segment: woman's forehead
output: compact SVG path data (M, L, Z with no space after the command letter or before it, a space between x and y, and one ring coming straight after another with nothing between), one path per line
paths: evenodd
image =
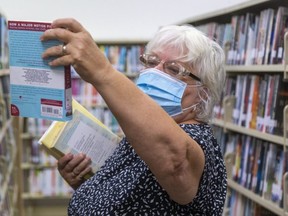
M153 54L155 54L160 58L163 60L177 60L181 59L182 56L183 58L183 54L182 54L177 50L175 48L167 47L169 48L158 49L153 51Z

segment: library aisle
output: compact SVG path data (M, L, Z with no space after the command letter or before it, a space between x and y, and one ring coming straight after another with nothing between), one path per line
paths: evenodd
M223 216L248 216L276 215L283 216L288 215L288 157L288 126L288 1L278 0L253 0L221 10L186 19L179 24L192 24L219 43L225 49L227 78L223 91L222 100L214 109L213 129L222 149L228 173L228 191ZM0 215L19 216L62 216L67 215L67 205L73 191L62 178L57 171L57 160L46 153L38 143L39 139L51 124L51 120L29 118L11 117L10 112L10 83L8 59L8 42L7 19L1 15L0 32L1 32L0 79ZM111 63L120 71L132 80L137 78L140 65L138 58L145 48L146 41L96 41ZM72 67L72 96L116 134L124 135L116 120L99 94L91 85L81 80Z

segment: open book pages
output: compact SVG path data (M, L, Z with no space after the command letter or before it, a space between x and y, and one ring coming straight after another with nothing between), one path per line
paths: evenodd
M47 151L57 159L70 152L74 154L84 153L91 158L92 162L92 167L93 173L97 172L104 163L107 158L112 155L115 149L120 141L120 137L115 134L110 130L100 121L93 115L77 102L73 99L73 120L66 122L54 121L40 139L39 142Z

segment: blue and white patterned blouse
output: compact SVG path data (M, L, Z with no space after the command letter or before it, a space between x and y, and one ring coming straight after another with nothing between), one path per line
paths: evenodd
M158 183L155 177L151 172L144 161L138 156L125 138L121 141L114 154L108 159L103 167L94 176L89 179L78 188L73 195L69 203L68 212L69 216L106 215L117 215L121 216L130 215L140 216L141 215L150 216L157 215L161 216L170 215L180 216L197 215L221 215L223 210L227 189L226 170L220 148L212 134L211 127L207 124L179 124L201 147L205 155L205 166L197 194L192 203L185 205L180 205L171 200L166 192Z

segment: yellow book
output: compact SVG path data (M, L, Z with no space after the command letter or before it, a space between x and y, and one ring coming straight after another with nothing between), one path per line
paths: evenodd
M99 169L104 163L107 158L112 155L112 154L120 141L120 137L115 134L98 119L75 100L73 99L72 103L73 111L73 119L67 122L53 121L47 130L40 139L39 142L44 148L46 151L57 159L63 156L69 152L73 154L84 153L91 158L92 162L92 173L88 176L86 178L92 175L99 170Z

